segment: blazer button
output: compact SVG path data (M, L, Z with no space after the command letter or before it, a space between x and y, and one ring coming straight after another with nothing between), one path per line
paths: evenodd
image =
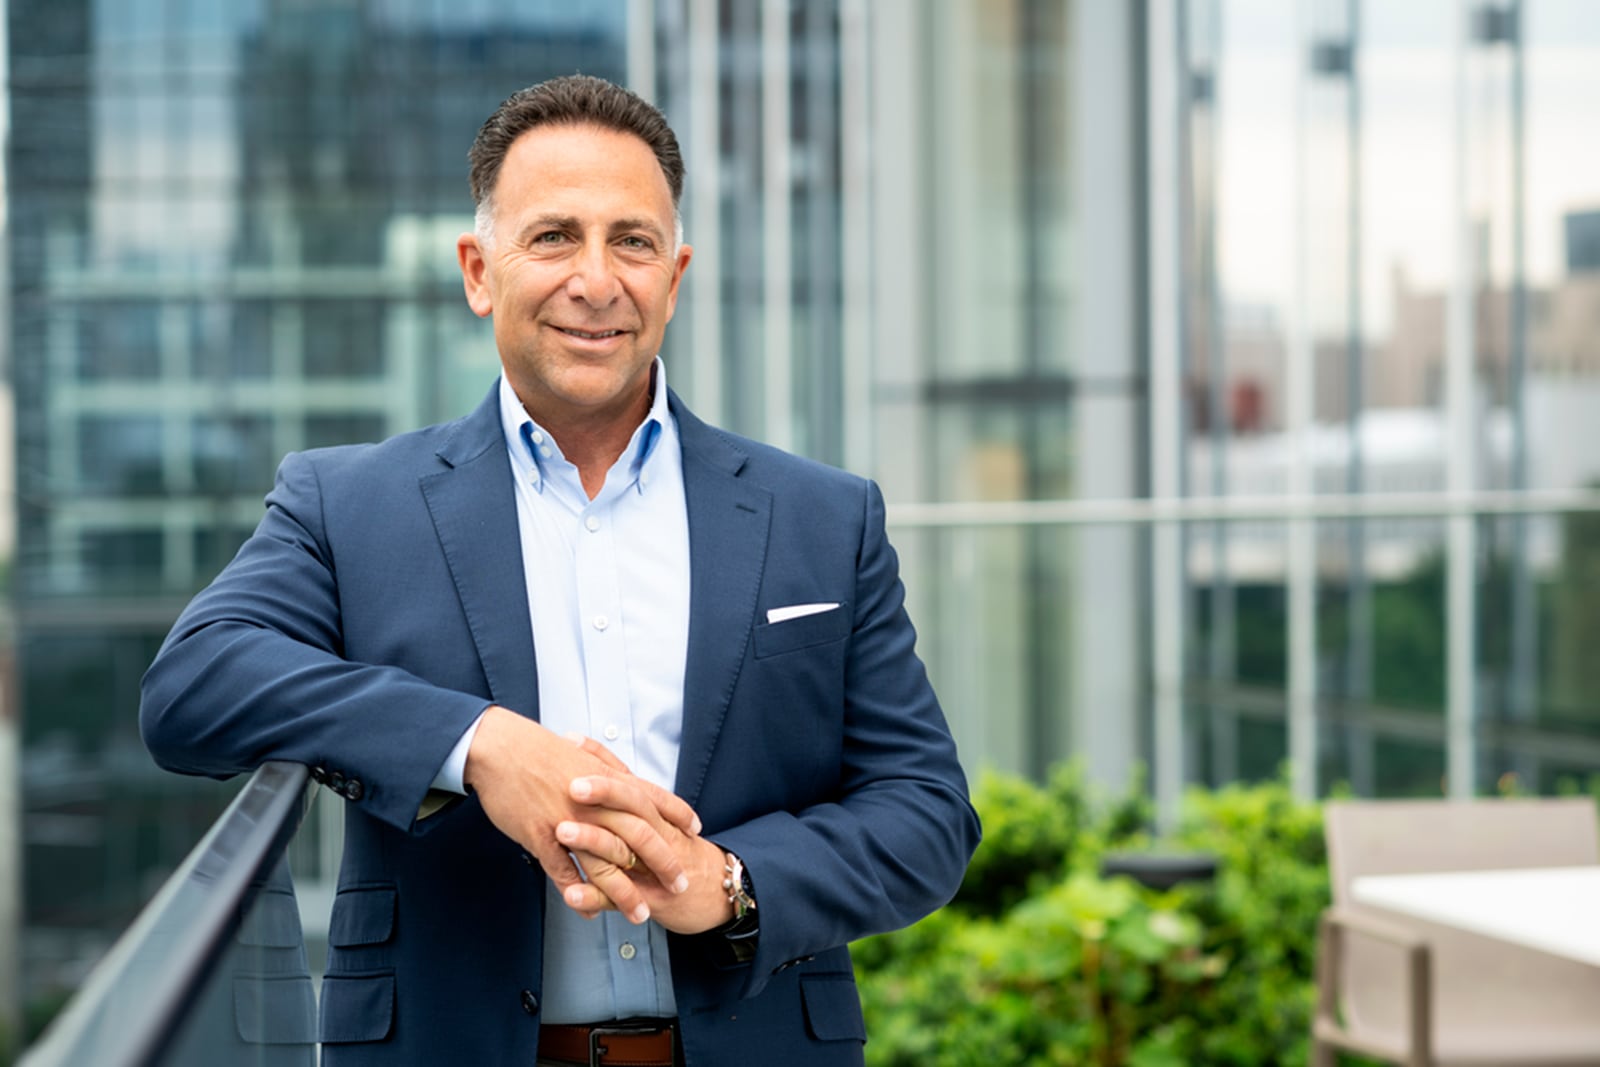
M320 766L315 766L310 771L310 777L319 784L326 783L328 776L327 770Z
M527 1014L531 1016L537 1014L539 1010L539 1002L533 991L524 989L521 994L522 1007Z
M523 851L520 855L522 860L527 866L532 867L536 865L535 859L528 851Z
M345 783L344 796L351 801L360 801L364 795L364 787L362 783L359 779L350 779Z
M335 771L329 775L327 784L334 792L342 795L346 780L344 775L340 772Z

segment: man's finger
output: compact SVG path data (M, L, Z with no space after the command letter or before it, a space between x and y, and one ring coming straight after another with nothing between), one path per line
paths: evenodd
M589 877L589 883L583 890L598 891L615 904L618 911L635 925L645 923L650 917L650 910L639 888L621 867L601 858L584 856L584 867ZM586 902L593 899L587 892L575 894L570 889L562 896L570 908L574 901Z
M557 825L556 837L565 847L574 852L583 853L589 858L602 860L629 872L638 864L638 857L631 847L616 834L593 824L584 823L568 820Z
M562 900L569 908L591 918L601 910L614 909L634 924L642 924L650 918L650 909L640 889L620 867L605 858L581 852L578 857L588 881L568 886L562 891Z
M632 875L652 877L663 887L676 895L689 889L689 881L682 858L672 844L665 840L648 823L628 813L601 809L593 820L567 820L557 825L556 835L561 844L575 852L588 853Z
M685 833L698 836L702 828L698 816L688 804L670 791L636 776L618 756L594 738L575 733L563 735L584 752L597 758L623 778L639 783L648 802L654 805L664 819Z
M601 824L570 820L557 824L556 838L569 849L602 859L626 873L637 876L653 876L659 884L674 894L681 894L689 889L689 881L681 856L646 824L630 815L608 811L601 816Z
M596 918L605 910L616 910L614 904L597 888L587 883L579 882L562 893L562 901L572 910L588 921Z
M572 798L578 802L627 812L647 820L658 817L682 832L697 837L701 829L700 819L686 801L665 789L637 776L612 777L600 775L580 777L573 780L569 791Z
M555 846L547 846L534 853L541 867L558 890L564 892L574 885L581 885L583 881L582 875L567 849Z
M637 779L643 786L663 818L684 833L693 836L699 836L703 825L698 815L685 800L668 790L642 779Z

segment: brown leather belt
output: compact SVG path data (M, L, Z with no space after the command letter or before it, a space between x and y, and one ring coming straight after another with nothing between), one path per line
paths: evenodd
M628 1021L590 1026L545 1024L539 1030L538 1057L589 1067L675 1067L675 1019Z

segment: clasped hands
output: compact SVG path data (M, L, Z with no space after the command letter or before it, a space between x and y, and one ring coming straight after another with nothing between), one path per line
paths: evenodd
M634 775L620 759L592 738L562 738L535 721L495 705L485 711L468 753L464 777L494 825L536 858L569 907L590 919L605 910L617 910L635 924L654 918L663 926L678 933L699 933L731 919L732 907L722 886L724 857L720 847L700 836L700 819L686 802L669 791Z

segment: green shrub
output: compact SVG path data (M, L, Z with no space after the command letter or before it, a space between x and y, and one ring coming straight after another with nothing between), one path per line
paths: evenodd
M974 802L983 820L984 841L972 859L952 906L977 915L996 915L1063 877L1085 828L1081 789L1064 788L1055 796L1022 779L984 772L974 790Z
M1220 859L1214 893L1196 899L1197 916L1206 929L1207 946L1227 960L1225 974L1210 995L1189 1005L1200 1029L1193 1063L1236 1065L1307 1062L1310 1023L1315 1003L1314 969L1318 918L1330 899L1320 807L1295 800L1284 783L1230 787L1214 793L1190 792L1176 843L1212 853Z
M1316 918L1329 899L1320 809L1294 800L1282 782L1188 795L1180 828L1159 847L1216 854L1220 870L1214 884L1186 884L1162 893L1124 878L1101 879L1097 869L1107 849L1148 846L1149 805L1140 782L1122 796L1097 797L1077 767L1058 768L1044 787L997 775L983 775L974 794L986 835L953 905L908 929L858 943L856 964L871 1036L866 1057L872 1067L1059 1064L1144 1067L1305 1063L1313 1002Z

